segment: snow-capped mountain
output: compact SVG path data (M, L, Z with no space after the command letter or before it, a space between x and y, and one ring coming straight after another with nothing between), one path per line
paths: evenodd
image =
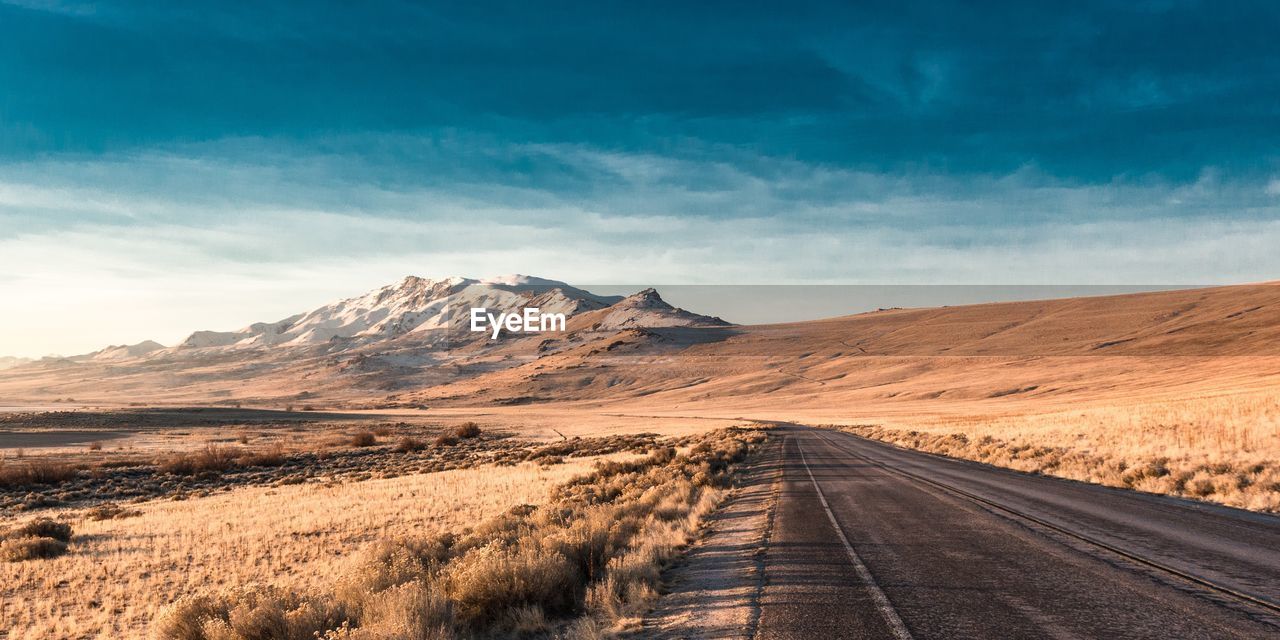
M133 345L113 345L87 355L87 359L98 361L117 360L138 357L166 348L161 344L150 339Z
M623 299L617 296L599 296L558 281L520 275L487 279L453 277L437 281L410 275L397 283L275 322L253 324L237 331L196 331L179 345L179 349L237 348L316 345L347 338L359 344L400 337L411 333L442 329L461 330L469 321L468 309L475 307L506 311L527 307L539 307L543 312L571 314L607 308Z
M603 296L554 280L516 275L485 279L454 277L437 280L408 276L395 283L272 322L257 322L234 331L195 331L177 346L165 347L153 341L109 347L80 356L43 358L0 373L0 385L29 390L41 398L74 392L75 398L114 399L125 393L172 401L175 394L217 404L289 403L300 398L356 399L374 406L423 406L420 398L401 394L510 372L513 380L533 380L554 370L571 371L583 366L585 358L658 353L677 347L693 337L681 328L720 327L729 323L670 306L652 288L627 296ZM472 324L472 308L485 308L485 322L479 331ZM504 397L504 402L542 394L537 387L528 387L529 393ZM542 325L548 314L564 314L564 324ZM726 337L730 332L707 332L707 340ZM510 328L512 319L527 321L518 329Z
M132 345L113 345L92 353L60 359L68 364L95 362L112 365L140 358L184 359L187 355L234 353L323 346L323 353L359 349L366 354L406 348L456 347L460 341L482 340L484 335L469 331L470 309L482 307L495 314L537 307L541 313L562 313L569 318L569 331L610 331L650 327L716 327L730 324L718 318L696 314L667 304L652 288L627 297L598 295L563 282L523 275L511 275L484 279L453 277L435 280L412 276L358 296L341 300L273 322L258 322L234 331L199 330L171 349L151 340ZM0 359L0 369L28 362L20 359Z

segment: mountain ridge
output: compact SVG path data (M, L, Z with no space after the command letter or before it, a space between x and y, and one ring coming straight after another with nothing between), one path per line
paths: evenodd
M1079 398L1143 393L1157 381L1167 389L1181 389L1194 382L1198 394L1246 385L1272 385L1280 376L1280 284L1241 285L1111 296L889 310L792 323L736 326L670 306L654 291L643 290L625 298L576 302L555 286L515 279L486 283L456 279L439 291L468 292L452 301L541 303L554 300L583 305L561 332L505 333L493 340L486 332L414 330L427 321L423 309L445 304L431 294L414 300L415 291L433 287L425 281L402 282L323 307L355 314L314 314L314 326L350 334L304 344L286 344L287 337L320 338L322 333L306 333L301 316L275 325L269 338L236 347L155 350L138 357L106 360L45 359L0 373L0 396L18 404L61 398L228 404L286 405L299 397L330 406L385 408L539 404L553 401L588 403L661 400L664 406L719 403L734 416L748 402L822 403L836 418L840 406L887 406L945 398L986 404L1036 400L1069 403ZM340 316L370 322L322 327L320 321ZM376 308L414 314L371 313Z
M91 361L115 361L152 356L180 356L186 353L249 350L341 344L349 348L440 330L462 331L469 319L465 309L480 307L509 311L515 308L536 307L547 313L563 313L567 316L608 310L617 305L624 305L592 322L593 331L645 326L728 326L723 320L676 308L664 302L651 287L631 296L599 295L558 280L515 274L485 278L453 276L435 280L410 274L395 282L274 321L253 322L241 328L229 331L197 329L174 346L166 346L150 339L133 345L110 345L99 350L55 360L76 362ZM5 368L31 363L31 359L5 358Z

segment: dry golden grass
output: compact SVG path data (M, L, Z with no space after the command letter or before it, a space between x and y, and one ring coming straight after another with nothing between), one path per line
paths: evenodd
M249 640L258 638L348 640L417 640L477 637L511 637L562 630L571 638L595 638L611 630L629 626L656 599L660 573L697 531L701 520L719 502L733 465L766 436L760 431L725 430L704 435L683 455L668 447L636 461L602 463L591 473L563 484L542 506L522 505L476 526L426 537L418 536L384 541L339 577L323 576L327 587L307 593L250 587L186 597L165 611L156 627L162 640Z
M1033 415L975 416L914 421L906 419L887 421L880 425L844 427L858 434L932 452L1018 469L1148 492L1202 499L1251 510L1280 511L1280 392L1257 392L1207 396L1169 401L1093 407Z
M316 483L269 488L256 486L204 498L130 505L142 514L114 519L96 519L88 513L60 514L80 518L68 554L58 558L0 564L0 629L8 630L10 640L76 638L149 638L149 624L173 599L193 593L259 583L290 591L319 589L328 585L369 541L447 530L486 519L517 504L542 502L550 488L590 469L589 458L560 465L544 468L531 463L510 467L485 467L330 485Z

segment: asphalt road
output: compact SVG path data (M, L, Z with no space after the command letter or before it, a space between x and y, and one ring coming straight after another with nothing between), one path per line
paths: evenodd
M791 425L782 428L784 465L781 491L765 559L756 638L1180 638L1280 638L1280 518L1021 473L904 450L842 433Z

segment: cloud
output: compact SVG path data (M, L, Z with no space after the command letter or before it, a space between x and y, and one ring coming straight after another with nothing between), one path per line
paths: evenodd
M110 341L176 337L194 327L225 328L289 313L414 272L427 276L525 271L576 282L1045 282L1180 283L1267 279L1280 272L1273 250L1280 192L1277 180L1275 9L1261 5L1225 12L1205 3L1078 3L1067 9L1012 2L984 6L939 2L925 12L894 4L794 3L785 11L750 4L644 3L579 6L381 3L161 4L0 1L0 229L0 295L34 311L0 317L0 353L86 350Z
M747 284L828 283L913 284L1189 284L1265 280L1280 274L1280 206L1265 184L1208 168L1184 184L1150 177L1099 184L1067 182L1029 166L1012 173L966 177L926 172L903 174L850 170L717 148L695 149L672 155L626 153L577 145L503 145L469 138L445 145L436 139L395 138L376 143L401 149L389 168L365 141L331 144L324 154L264 140L244 140L88 160L47 159L6 165L0 196L0 298L28 312L0 317L0 352L24 355L93 350L105 344L154 338L172 343L196 328L227 329L284 316L412 274L436 277L524 272L584 284ZM497 156L533 175L555 173L560 179L522 182L485 166Z
M927 12L877 3L798 2L784 11L749 4L726 11L714 3L605 4L573 7L467 4L425 7L409 3L281 3L245 5L209 2L175 4L100 2L86 16L55 2L0 3L0 75L7 92L0 127L0 156L15 159L50 153L116 153L239 137L315 141L330 135L464 131L487 134L505 142L575 144L628 153L667 153L685 141L740 148L815 164L889 172L936 166L952 174L1007 174L1029 164L1066 179L1104 182L1116 175L1152 175L1183 182L1207 164L1241 172L1265 167L1279 150L1272 134L1279 59L1274 54L1275 9L1262 4L1225 12L1205 3L1129 4L1081 2L1064 9L1025 3L933 3Z
M81 2L59 2L55 0L4 0L0 4L12 6L30 10L79 17L87 17L95 14L95 8L93 4Z

